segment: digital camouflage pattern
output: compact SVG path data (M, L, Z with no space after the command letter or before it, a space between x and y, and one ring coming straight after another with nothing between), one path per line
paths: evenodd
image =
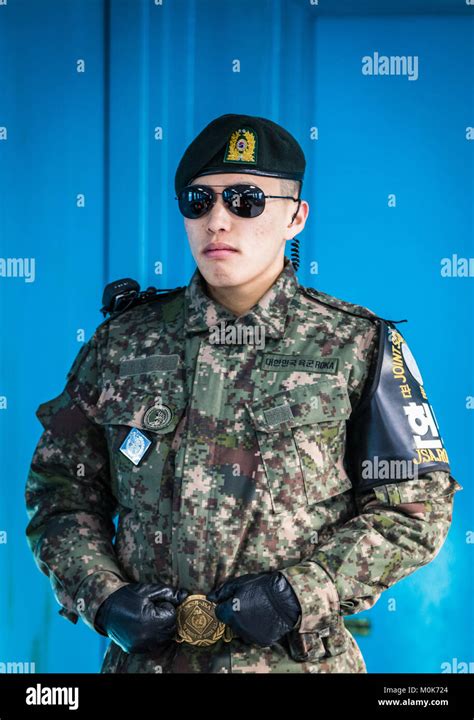
M377 350L377 317L370 311L318 292L313 298L298 282L292 264L285 257L285 267L273 286L238 323L265 329L265 346L210 343L210 331L221 320L229 324L237 318L209 297L197 268L188 287L105 320L81 349L70 370L63 393L38 408L37 415L45 428L33 456L26 487L27 539L39 568L48 575L63 615L75 623L80 616L91 629L100 603L125 583L163 581L203 595L222 581L246 573L281 569L293 586L303 609L301 624L280 643L263 649L237 639L205 648L172 642L156 654L128 654L111 641L100 672L213 672L366 673L366 666L358 647L342 618L372 607L384 590L432 560L441 549L450 526L454 493L462 487L446 471L433 471L415 480L388 483L356 495L343 465L347 419L360 396ZM118 449L133 427L151 439L151 445L137 466ZM165 407L169 424L150 430L145 411L157 404ZM307 655L303 663L292 659L289 643Z

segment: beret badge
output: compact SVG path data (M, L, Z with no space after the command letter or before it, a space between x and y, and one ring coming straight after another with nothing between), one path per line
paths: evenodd
M240 162L257 164L257 136L254 130L250 128L242 128L232 132L226 148L223 162L234 163L240 163Z

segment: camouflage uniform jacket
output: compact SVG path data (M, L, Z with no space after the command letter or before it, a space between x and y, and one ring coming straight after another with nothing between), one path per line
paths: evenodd
M80 350L68 374L64 392L36 410L44 431L36 447L26 485L27 539L39 568L48 575L63 615L74 623L80 616L92 630L98 606L111 593L128 582L164 581L203 594L228 578L252 572L281 569L292 584L303 610L300 625L281 642L265 649L236 639L203 648L173 641L157 654L127 654L113 642L109 643L100 672L332 672L367 673L363 656L342 618L372 607L384 590L432 560L442 547L451 522L453 494L462 488L447 471L433 471L413 481L388 482L361 494L355 493L343 463L347 419L359 399L377 350L377 316L367 309L301 286L288 259L276 282L238 324L265 328L265 346L210 342L210 329L237 317L207 295L198 268L187 286L106 319ZM137 466L118 449L133 427L151 439L150 447ZM150 429L146 411L158 404L165 410L166 424ZM279 415L282 406L290 405L292 419Z

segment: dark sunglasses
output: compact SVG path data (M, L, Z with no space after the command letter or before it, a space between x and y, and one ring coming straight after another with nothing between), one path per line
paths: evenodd
M190 185L182 189L176 199L177 198L180 211L186 218L197 219L209 212L216 202L217 194L221 194L224 203L229 211L241 218L255 218L264 212L266 198L289 199L301 203L300 199L289 196L265 195L263 190L253 185L237 184L232 186L216 185L216 187L225 187L222 193L215 193L211 187L203 185Z

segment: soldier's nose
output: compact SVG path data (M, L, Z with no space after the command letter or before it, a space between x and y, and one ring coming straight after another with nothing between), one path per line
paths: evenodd
M211 234L215 234L219 232L219 230L228 230L232 224L232 219L231 215L224 205L220 196L207 216L208 220L207 226L208 230Z

